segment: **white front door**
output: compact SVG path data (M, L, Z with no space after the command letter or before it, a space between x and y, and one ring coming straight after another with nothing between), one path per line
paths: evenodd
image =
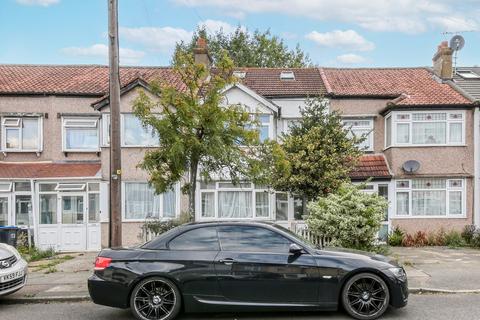
M71 193L67 194L63 194L59 197L60 219L61 226L60 227L60 251L83 251L87 250L87 228L86 209L85 202L86 198L85 194L76 194Z
M8 226L9 224L9 197L7 196L0 196L0 226Z
M86 225L87 233L86 235L87 239L87 250L92 251L99 251L101 248L101 238L100 215L100 193L88 193L88 213L86 217L87 221L87 227Z

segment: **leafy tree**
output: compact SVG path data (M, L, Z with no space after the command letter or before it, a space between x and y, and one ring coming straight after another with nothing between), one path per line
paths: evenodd
M178 50L174 56L173 67L184 85L184 90L180 90L171 83L153 82L150 89L159 99L152 99L144 91L140 91L134 105L134 112L144 126L153 128L159 137L159 148L148 151L139 166L150 174L150 183L158 194L167 191L176 183L185 179L182 191L189 195L189 212L195 214L195 197L197 174L204 180L212 180L212 174L227 178L235 183L244 179L263 184L271 170L267 168L273 158L269 150L279 150L274 143L260 144L258 131L252 129L258 124L241 105L225 105L223 97L223 89L234 82L232 74L233 63L225 53L217 58L215 72L210 73L206 66L195 63L193 54L188 51Z
M337 190L344 182L349 180L348 176L361 153L357 146L364 138L350 137L348 129L342 125L340 114L336 111L328 112L328 101L321 97L306 100L306 106L300 110L302 117L298 122L290 126L290 134L283 136L282 148L285 154L285 158L288 163L289 172L285 175L283 170L280 175L273 175L272 186L277 190L288 191L299 196L303 196L304 202Z
M368 250L372 249L378 232L380 228L384 213L389 203L382 197L375 194L369 194L362 192L359 186L356 186L350 183L343 183L336 192L319 198L315 201L308 204L309 215L306 222L309 229L317 235L333 237L333 245L355 249Z
M311 65L310 57L302 51L298 45L291 51L282 39L271 34L269 30L262 32L256 29L253 34L238 26L233 33L229 34L221 30L213 34L209 34L204 26L198 29L189 43L181 43L177 45L177 50L190 51L195 47L196 42L199 37L206 38L209 46L209 52L215 62L220 58L225 50L233 61L235 67L288 67L292 68L299 67L305 67Z

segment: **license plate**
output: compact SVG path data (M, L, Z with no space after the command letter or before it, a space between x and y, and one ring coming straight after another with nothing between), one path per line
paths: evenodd
M22 271L16 271L18 272L11 273L0 277L0 282L6 282L20 278L24 276L24 272Z

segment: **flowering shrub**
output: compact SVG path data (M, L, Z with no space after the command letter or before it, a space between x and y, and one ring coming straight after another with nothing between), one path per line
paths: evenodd
M306 223L310 231L320 236L328 236L333 238L333 245L357 249L372 249L385 211L388 205L387 201L383 197L373 194L367 194L361 191L359 187L349 183L344 183L337 191L308 204L309 215L306 221Z

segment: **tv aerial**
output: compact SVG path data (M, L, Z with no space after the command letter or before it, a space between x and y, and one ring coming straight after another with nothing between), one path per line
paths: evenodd
M449 42L449 47L454 51L454 55L453 74L454 76L456 73L457 63L457 59L458 51L459 51L463 48L465 44L465 40L464 37L458 34L452 37Z
M449 45L452 50L457 51L461 50L464 46L465 44L465 40L463 36L459 35L456 35L452 37L449 42Z

